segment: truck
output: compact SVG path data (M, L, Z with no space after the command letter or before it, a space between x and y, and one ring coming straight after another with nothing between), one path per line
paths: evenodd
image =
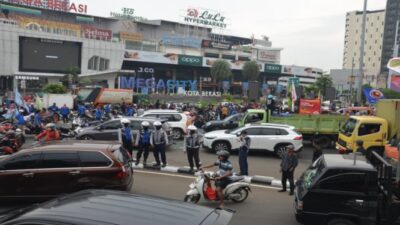
M387 225L400 224L400 190L399 183L394 181L392 165L389 163L376 152L372 152L371 157L357 156L359 154L326 154L322 156L307 169L296 183L294 206L295 217L298 222L304 224L333 225Z
M323 114L313 115L306 115L294 114L287 116L274 116L268 111L261 109L249 109L245 114L239 123L239 127L249 123L265 123L284 124L294 126L298 132L302 134L304 139L314 141L318 141L323 149L334 145L337 140L338 135L339 125L344 123L348 117L344 115L327 115Z
M358 140L363 140L363 145L367 152L375 151L382 155L383 155L385 147L390 140L400 138L400 100L380 100L376 106L376 116L350 116L346 122L340 127L338 140L335 147L341 152L352 152L356 151L356 146L355 142Z

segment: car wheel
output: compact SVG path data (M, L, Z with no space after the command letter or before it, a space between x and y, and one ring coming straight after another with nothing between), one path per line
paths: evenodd
M178 128L174 128L172 131L172 137L174 140L178 140L182 138L183 134L183 131L182 130Z
M92 137L88 135L85 135L80 138L82 140L93 140L93 138Z
M240 203L246 200L248 196L249 192L248 190L244 188L241 188L233 192L233 194L239 196L236 198L232 198L232 201L236 203Z
M289 145L285 144L278 144L276 147L275 145L274 152L279 158L283 158L283 156L287 153L287 149L285 148Z
M346 219L336 218L338 219L333 219L328 222L327 225L355 225L355 223L350 220Z
M230 151L230 147L228 143L224 141L219 141L213 144L213 151L216 152L223 150L228 151Z
M200 195L186 195L184 199L184 202L192 203L195 204L199 201L200 197Z

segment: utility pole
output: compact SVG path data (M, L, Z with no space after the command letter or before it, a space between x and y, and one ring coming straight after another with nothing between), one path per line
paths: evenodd
M367 4L368 0L364 0L364 5L362 23L361 43L360 49L359 74L359 80L357 94L357 102L360 106L361 105L362 97L362 90L364 75L364 54L365 42L366 22Z

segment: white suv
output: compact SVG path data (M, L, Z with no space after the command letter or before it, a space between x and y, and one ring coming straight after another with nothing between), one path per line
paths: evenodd
M216 152L220 150L234 150L239 149L240 145L238 136L242 131L246 131L248 136L251 138L250 150L264 150L274 152L278 157L282 157L286 152L286 146L293 145L297 153L303 149L302 139L302 135L297 133L292 126L277 124L263 123L265 124L248 124L243 127L237 128L233 130L220 130L207 133L204 136L203 148L210 149Z
M175 140L182 139L186 131L187 121L187 117L186 115L175 110L149 110L144 112L145 113L139 117L141 117L150 118L148 117L155 118L164 119L168 121L169 124L172 129L172 138Z

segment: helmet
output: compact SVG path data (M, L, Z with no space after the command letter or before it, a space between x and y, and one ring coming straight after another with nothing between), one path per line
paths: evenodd
M162 126L161 122L159 121L155 121L154 124L154 126Z
M230 154L228 151L224 150L221 150L217 152L217 156L219 157L220 156L224 157L225 161L226 160L229 158Z
M141 124L142 127L149 127L150 126L149 122L145 121L144 120Z
M273 99L273 95L269 94L271 95L268 95L268 99Z
M193 125L189 125L191 126L188 126L188 130L191 131L196 131L197 129L197 127Z
M55 128L55 124L53 123L49 123L44 127L47 128Z
M129 124L130 122L130 120L125 118L121 120L121 123L124 124Z

